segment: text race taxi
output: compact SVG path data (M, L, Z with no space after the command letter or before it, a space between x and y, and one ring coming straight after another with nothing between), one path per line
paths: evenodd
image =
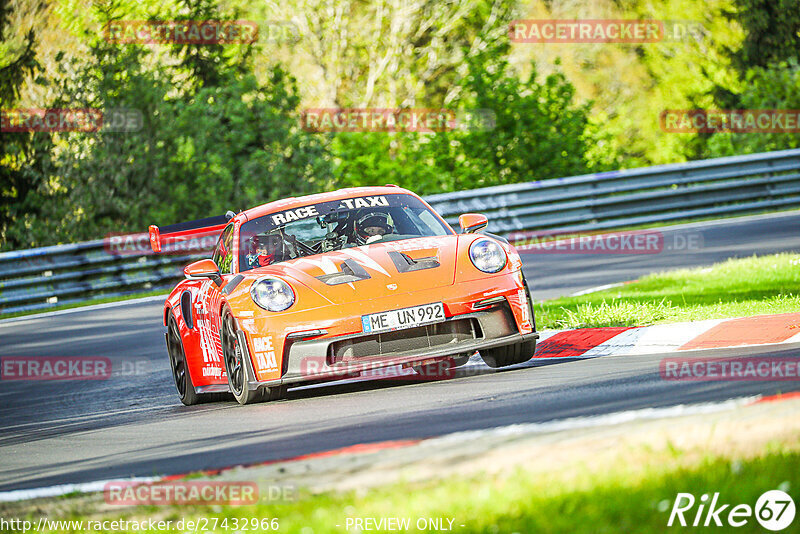
M477 214L462 214L458 234L418 196L396 186L349 189L278 201L226 216L229 220L206 219L187 231L221 230L212 258L194 262L184 269L186 278L169 294L163 314L167 346L175 383L182 402L189 405L210 397L212 393L230 391L241 404L277 399L291 386L352 376L389 366L419 370L442 361L453 367L464 364L476 350L489 366L500 367L525 362L533 356L537 339L532 304L517 252L505 239L478 232L487 226L487 218ZM161 228L150 226L152 249L160 251L162 237L172 232L187 232L186 225Z

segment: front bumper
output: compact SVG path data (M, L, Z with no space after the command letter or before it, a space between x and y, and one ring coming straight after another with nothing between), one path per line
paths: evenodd
M355 376L362 372L393 366L433 360L463 354L470 354L476 351L538 339L538 332L520 334L508 300L502 300L482 310L453 316L440 323L380 334L354 334L289 342L283 347L283 366L281 379L257 381L249 353L243 358L248 366L248 390ZM241 346L249 352L244 333L240 331Z

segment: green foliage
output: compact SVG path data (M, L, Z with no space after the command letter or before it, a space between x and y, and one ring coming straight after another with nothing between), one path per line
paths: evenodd
M714 87L713 93L718 106L723 109L800 110L800 3L794 0L735 0L736 10L728 16L741 25L744 31L744 37L740 47L726 49L732 68L740 79L740 87L732 89L718 84ZM758 133L716 133L712 135L698 137L697 157L713 157L794 148L800 146L800 135L796 133Z
M165 219L180 220L211 213L223 213L228 209L238 210L283 197L316 192L329 188L331 179L329 167L322 144L301 130L294 112L299 103L294 87L294 81L282 68L277 67L270 74L269 84L259 85L251 74L228 82L224 87L202 87L190 101L177 101L172 108L171 126L166 129L172 130L176 149L165 171L169 172L166 182L181 182L182 190L169 193L160 203L173 212Z
M453 112L459 119L473 115L473 121L466 120L466 127L444 132L428 133L351 133L335 135L332 148L335 158L337 183L346 186L391 183L412 188L422 194L427 194L573 175L602 170L608 166L607 157L598 146L602 136L589 125L590 104L574 105L574 87L558 72L539 82L535 66L526 79L521 80L499 53L493 52L467 58L468 72L461 82L460 97Z
M544 0L522 0L523 19L612 19L664 21L665 39L654 43L514 43L510 55L511 63L525 71L527 65L535 64L539 72L546 75L558 69L575 86L577 103L592 102L590 125L603 136L596 141L589 158L598 160L613 168L628 168L675 162L700 157L693 144L697 136L667 133L659 127L659 114L666 109L688 109L714 107L711 90L717 85L731 89L736 89L736 78L731 75L725 50L739 48L743 33L735 21L727 20L723 14L732 10L734 0L709 0L702 2L691 0L606 0L553 2Z
M793 58L768 68L757 67L749 70L746 75L745 89L737 96L738 108L762 110L800 110L800 66L797 59ZM752 133L716 133L710 137L706 143L706 157L716 157L788 149L800 147L800 134L796 133L756 132Z
M122 108L141 113L141 128L128 132L5 134L0 138L0 249L17 248L99 237L110 231L141 231L150 223L166 224L245 208L274 199L347 186L393 183L427 194L543 179L686 159L788 148L800 145L796 134L667 134L659 129L658 114L665 109L726 107L798 109L800 6L788 0L711 0L704 5L688 0L599 0L592 6L539 0L468 0L446 3L424 0L409 4L328 0L246 1L190 0L60 0L46 4L23 0L10 5L25 12L13 18L19 28L9 31L10 7L0 7L0 106ZM509 44L508 21L518 18L596 18L599 12L606 17L693 21L694 33L654 44ZM158 19L292 21L298 37L289 43L263 40L255 44L113 44L103 38L103 25L110 21ZM312 134L299 128L299 110L305 107L398 107L454 110L462 118L471 112L490 113L493 123L435 133L354 133ZM36 58L36 37L42 35L46 45Z
M330 149L333 155L335 179L337 187L354 187L368 185L381 185L389 183L414 189L417 193L422 194L447 190L446 177L441 174L436 162L428 152L429 136L442 134L425 134L406 132L394 134L375 132L350 132L334 134L331 139Z
M290 43L265 42L261 59L280 58L302 82L304 100L314 106L337 107L445 107L457 96L459 80L465 75L465 59L505 39L509 21L520 16L522 7L517 0L461 0L457 2L444 2L436 0L415 0L411 2L388 0L357 2L342 0L266 0L258 2L230 0L250 18L265 21L290 21L300 35Z
M770 68L793 58L797 58L800 50L800 4L795 0L736 0L737 11L735 18L743 26L746 35L740 49L730 52L735 66L742 76L747 76L748 71L753 68Z
M279 66L270 67L266 81L256 81L247 52L232 54L223 47L194 50L206 45L176 46L167 50L173 60L160 61L148 47L132 44L116 45L87 32L88 58L75 58L61 66L57 107L132 111L141 117L141 124L132 131L71 132L58 135L53 168L35 178L58 183L63 198L50 206L55 224L39 224L47 233L41 240L31 240L23 245L97 238L109 232L142 231L151 223L168 224L245 208L289 195L315 192L329 187L332 175L321 142L300 130L295 112L300 102L294 78ZM110 20L126 17L125 6L118 2L99 3L94 12L101 26ZM211 2L201 0L195 5L184 6L199 20L226 19L224 14L214 13Z
M42 236L41 226L36 224L37 219L49 218L53 213L46 208L46 201L58 196L48 182L46 174L50 166L51 141L46 134L27 132L2 132L0 136L0 248L18 248L40 240ZM11 110L17 106L21 88L26 79L32 77L40 67L36 59L36 37L33 29L26 30L23 36L14 35L14 28L9 26L13 15L12 8L4 3L0 8L0 109Z

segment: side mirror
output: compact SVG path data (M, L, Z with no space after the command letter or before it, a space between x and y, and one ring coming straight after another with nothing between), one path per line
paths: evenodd
M222 286L222 278L219 269L213 260L209 259L204 259L191 263L184 268L184 274L186 278L190 279L209 278L214 281L217 286Z
M488 219L485 215L472 213L467 214L462 214L459 218L459 223L463 233L473 233L488 227Z

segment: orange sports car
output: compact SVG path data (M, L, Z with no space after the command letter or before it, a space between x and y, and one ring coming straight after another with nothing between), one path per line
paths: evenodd
M458 234L419 196L395 186L348 189L273 202L216 220L204 219L205 232L216 225L222 230L211 258L195 262L184 268L185 277L167 297L163 314L166 342L175 384L182 402L187 406L212 397L215 392L231 392L240 404L281 398L290 386L355 376L365 371L396 365L418 369L445 361L452 367L463 365L476 350L489 366L500 367L525 362L533 356L537 338L532 303L517 251L504 239L483 232L488 218L478 214L462 214ZM171 228L149 227L152 250L160 252L162 235L187 230L177 224Z

